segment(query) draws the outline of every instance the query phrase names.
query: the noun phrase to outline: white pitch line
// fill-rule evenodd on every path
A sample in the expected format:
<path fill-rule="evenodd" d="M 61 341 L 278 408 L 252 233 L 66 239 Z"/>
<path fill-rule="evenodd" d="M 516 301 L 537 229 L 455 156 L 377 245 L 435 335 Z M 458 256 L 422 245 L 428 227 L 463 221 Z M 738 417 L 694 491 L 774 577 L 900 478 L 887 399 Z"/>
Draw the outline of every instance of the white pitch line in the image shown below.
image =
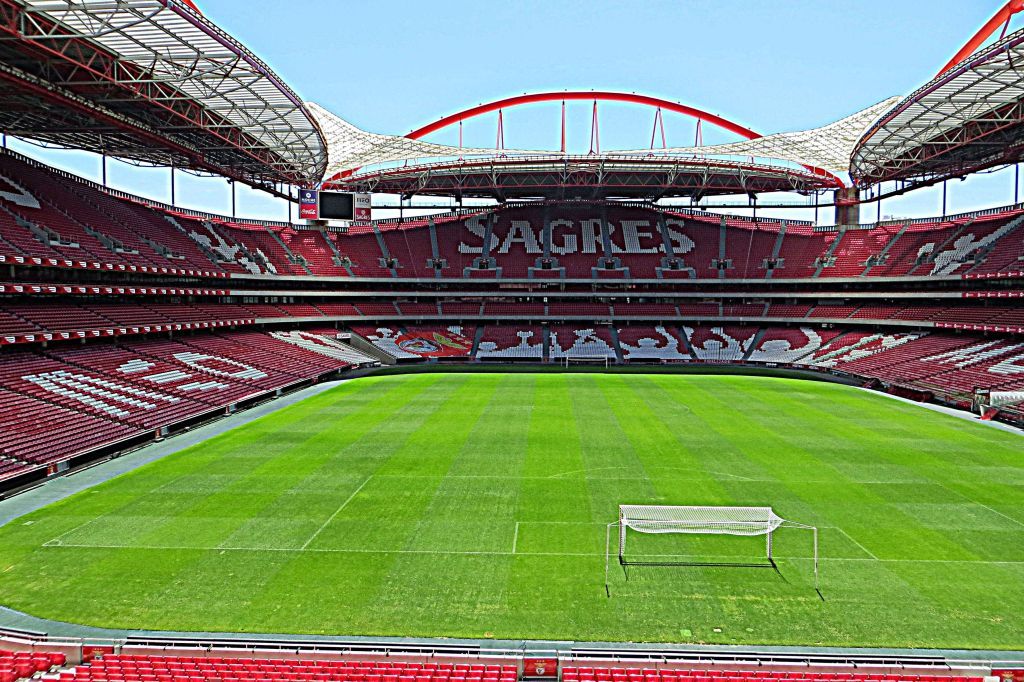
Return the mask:
<path fill-rule="evenodd" d="M 116 549 L 194 551 L 218 551 L 347 554 L 404 554 L 513 557 L 510 551 L 479 551 L 412 549 L 369 549 L 357 548 L 347 549 L 325 548 L 299 549 L 295 548 L 251 547 L 186 546 L 172 545 L 161 546 L 149 545 L 109 545 L 71 544 L 61 543 L 42 547 L 58 549 L 76 548 L 91 549 Z M 853 562 L 949 564 L 1024 565 L 1024 560 L 975 560 L 953 559 L 876 559 L 864 557 L 819 557 L 819 562 Z M 604 552 L 528 552 L 516 551 L 515 556 L 548 557 L 581 557 L 604 558 Z M 702 560 L 721 559 L 744 560 L 736 555 L 674 555 L 646 555 L 653 559 L 665 558 Z M 812 561 L 812 556 L 777 557 L 783 561 Z"/>
<path fill-rule="evenodd" d="M 363 488 L 372 478 L 374 474 L 370 474 L 363 482 L 338 508 L 302 546 L 301 550 L 306 550 L 310 544 L 336 517 L 347 505 Z M 229 548 L 220 548 L 224 550 Z"/>
<path fill-rule="evenodd" d="M 557 525 L 590 525 L 603 527 L 607 526 L 607 522 L 591 521 L 572 521 L 550 520 L 530 520 L 526 521 L 520 521 L 516 524 L 534 524 Z"/>
<path fill-rule="evenodd" d="M 940 487 L 958 496 L 972 504 L 979 506 L 1010 521 L 1015 524 L 1024 528 L 1024 522 L 1010 516 L 974 499 L 959 491 L 951 488 L 939 482 L 934 482 Z"/>
<path fill-rule="evenodd" d="M 708 477 L 700 474 L 709 474 L 713 476 L 724 476 L 748 482 L 773 482 L 777 479 L 755 479 L 733 473 L 700 469 L 692 467 L 652 467 L 652 469 L 660 471 L 672 471 L 687 472 L 695 474 L 694 480 L 703 480 Z M 604 467 L 566 471 L 542 477 L 519 477 L 523 478 L 534 478 L 555 479 L 580 473 L 589 474 L 593 472 L 616 470 L 629 470 L 635 467 L 623 466 Z M 606 478 L 599 479 L 604 481 L 613 480 L 645 480 L 650 477 L 643 475 Z"/>
<path fill-rule="evenodd" d="M 592 472 L 612 470 L 619 470 L 626 469 L 629 467 L 621 466 L 611 466 L 607 467 L 603 467 L 587 469 L 580 469 L 561 472 L 544 477 L 548 479 L 555 479 L 581 473 L 587 474 Z"/>
<path fill-rule="evenodd" d="M 515 528 L 512 546 L 512 554 L 516 554 L 518 536 L 520 523 L 517 521 L 515 524 Z"/>
<path fill-rule="evenodd" d="M 1024 522 L 1010 516 L 987 505 L 976 501 L 969 497 L 960 493 L 957 493 L 971 502 L 980 506 L 1024 528 Z"/>
<path fill-rule="evenodd" d="M 62 538 L 67 536 L 106 516 L 108 514 L 102 514 L 80 524 L 50 540 L 46 542 L 43 546 L 53 546 L 62 544 Z"/>
<path fill-rule="evenodd" d="M 858 547 L 867 554 L 873 559 L 877 561 L 882 561 L 874 553 L 869 550 L 862 544 L 854 538 L 841 527 L 836 526 L 834 529 L 840 532 L 854 543 Z"/>
<path fill-rule="evenodd" d="M 122 509 L 118 508 L 104 513 L 90 519 L 46 542 L 43 546 L 49 546 L 61 544 L 61 539 L 103 518 L 121 510 Z M 190 473 L 175 477 L 149 490 L 146 494 L 150 495 L 173 483 L 175 483 L 193 474 Z"/>

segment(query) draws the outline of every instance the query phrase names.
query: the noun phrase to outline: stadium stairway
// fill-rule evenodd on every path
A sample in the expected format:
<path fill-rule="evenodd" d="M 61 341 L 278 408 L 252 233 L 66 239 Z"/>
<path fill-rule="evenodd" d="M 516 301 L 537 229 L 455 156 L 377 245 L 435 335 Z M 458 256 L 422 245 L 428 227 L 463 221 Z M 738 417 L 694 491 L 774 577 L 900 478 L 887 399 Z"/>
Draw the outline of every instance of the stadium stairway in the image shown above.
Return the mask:
<path fill-rule="evenodd" d="M 900 240 L 907 230 L 909 224 L 903 223 L 895 233 L 885 244 L 881 251 L 871 260 L 866 264 L 864 269 L 859 276 L 863 277 L 867 277 L 873 268 L 885 264 L 891 251 Z"/>
<path fill-rule="evenodd" d="M 765 335 L 766 330 L 760 327 L 757 331 L 751 341 L 746 345 L 741 361 L 748 361 L 756 348 L 759 347 Z"/>
<path fill-rule="evenodd" d="M 835 237 L 828 246 L 826 251 L 817 259 L 816 268 L 812 276 L 816 278 L 821 277 L 824 270 L 829 267 L 833 267 L 835 263 L 835 253 L 848 229 L 844 226 L 840 226 Z"/>

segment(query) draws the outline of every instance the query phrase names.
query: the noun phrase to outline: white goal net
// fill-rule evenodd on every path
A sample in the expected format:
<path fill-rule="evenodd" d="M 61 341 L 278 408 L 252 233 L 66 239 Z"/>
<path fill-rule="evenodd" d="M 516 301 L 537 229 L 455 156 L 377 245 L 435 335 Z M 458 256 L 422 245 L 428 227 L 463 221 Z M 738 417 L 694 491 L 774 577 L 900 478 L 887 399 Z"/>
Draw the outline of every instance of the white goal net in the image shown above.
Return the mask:
<path fill-rule="evenodd" d="M 817 528 L 785 519 L 775 513 L 771 507 L 619 505 L 618 520 L 607 526 L 605 574 L 606 591 L 608 587 L 608 569 L 611 552 L 611 534 L 613 527 L 618 529 L 618 560 L 624 566 L 630 563 L 627 552 L 630 531 L 645 534 L 692 534 L 746 536 L 765 536 L 765 558 L 773 567 L 773 535 L 779 528 L 788 527 L 813 531 L 813 553 L 814 587 L 818 590 L 818 545 Z M 700 562 L 686 561 L 679 564 L 691 564 Z"/>
<path fill-rule="evenodd" d="M 770 507 L 669 506 L 619 505 L 620 541 L 624 544 L 627 528 L 644 533 L 694 533 L 740 535 L 748 536 L 770 534 L 785 521 L 776 515 Z"/>
<path fill-rule="evenodd" d="M 973 408 L 978 413 L 982 420 L 989 420 L 994 418 L 1002 411 L 1019 412 L 1024 410 L 1024 390 L 1008 391 L 999 391 L 987 389 L 975 389 L 973 401 Z"/>
<path fill-rule="evenodd" d="M 1024 403 L 1024 390 L 1008 391 L 1001 391 L 980 389 L 976 391 L 975 396 L 976 404 L 983 408 L 986 407 L 997 408 L 1018 403 Z"/>
<path fill-rule="evenodd" d="M 603 365 L 606 369 L 609 365 L 610 358 L 604 355 L 596 356 L 585 356 L 581 355 L 571 356 L 567 355 L 562 358 L 564 368 L 568 367 L 572 364 L 590 364 Z"/>
<path fill-rule="evenodd" d="M 994 407 L 1000 407 L 1008 405 L 1012 405 L 1018 403 L 1024 403 L 1024 390 L 1019 390 L 1015 391 L 991 391 L 989 394 L 989 400 L 988 404 Z"/>

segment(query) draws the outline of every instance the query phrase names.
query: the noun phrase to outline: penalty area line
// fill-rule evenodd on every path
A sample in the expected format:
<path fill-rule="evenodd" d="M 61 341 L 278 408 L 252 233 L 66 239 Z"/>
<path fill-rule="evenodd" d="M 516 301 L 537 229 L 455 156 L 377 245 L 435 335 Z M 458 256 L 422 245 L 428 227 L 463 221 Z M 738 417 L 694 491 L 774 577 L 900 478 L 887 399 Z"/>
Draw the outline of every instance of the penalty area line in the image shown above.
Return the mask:
<path fill-rule="evenodd" d="M 113 512 L 108 512 L 108 513 L 97 516 L 77 525 L 69 530 L 66 531 L 48 541 L 43 544 L 44 547 L 63 545 L 62 539 L 68 536 L 103 518 Z"/>
<path fill-rule="evenodd" d="M 359 486 L 311 536 L 301 547 L 301 551 L 306 551 L 308 547 L 318 536 L 338 515 L 349 503 L 364 487 L 373 477 L 371 473 Z"/>
<path fill-rule="evenodd" d="M 405 554 L 513 557 L 512 551 L 416 549 L 312 548 L 298 548 L 222 546 L 139 545 L 89 544 L 61 544 L 45 544 L 41 547 L 56 549 L 115 549 L 138 550 L 268 552 L 287 553 L 362 554 Z M 866 557 L 819 557 L 820 562 L 939 564 L 1024 565 L 1024 560 L 907 559 L 874 559 Z M 604 552 L 532 552 L 516 551 L 514 556 L 545 557 L 566 557 L 603 558 Z M 734 555 L 647 555 L 650 559 L 699 560 L 721 559 L 736 560 L 741 558 Z M 813 561 L 812 556 L 790 556 L 778 559 L 784 561 Z"/>
<path fill-rule="evenodd" d="M 845 536 L 859 548 L 867 554 L 868 556 L 877 561 L 882 561 L 877 556 L 842 528 L 837 526 L 831 528 L 837 530 Z"/>

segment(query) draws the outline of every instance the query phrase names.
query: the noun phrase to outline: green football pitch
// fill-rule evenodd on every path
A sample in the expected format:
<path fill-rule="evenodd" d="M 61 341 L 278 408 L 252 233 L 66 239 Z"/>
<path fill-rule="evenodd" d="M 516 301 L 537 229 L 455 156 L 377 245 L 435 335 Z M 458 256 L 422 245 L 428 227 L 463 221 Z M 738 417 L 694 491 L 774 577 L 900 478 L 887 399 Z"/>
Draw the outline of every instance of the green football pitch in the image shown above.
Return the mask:
<path fill-rule="evenodd" d="M 766 644 L 1024 649 L 1024 441 L 1020 436 L 834 384 L 774 378 L 646 374 L 423 374 L 360 378 L 65 500 L 0 528 L 0 603 L 41 617 L 99 626 L 177 630 Z M 675 565 L 611 566 L 609 597 L 604 588 L 605 531 L 621 504 L 772 506 L 781 517 L 820 527 L 821 597 L 813 590 L 810 537 L 801 530 L 779 530 L 775 546 L 777 569 L 761 567 L 765 538 L 636 535 L 635 551 Z"/>

